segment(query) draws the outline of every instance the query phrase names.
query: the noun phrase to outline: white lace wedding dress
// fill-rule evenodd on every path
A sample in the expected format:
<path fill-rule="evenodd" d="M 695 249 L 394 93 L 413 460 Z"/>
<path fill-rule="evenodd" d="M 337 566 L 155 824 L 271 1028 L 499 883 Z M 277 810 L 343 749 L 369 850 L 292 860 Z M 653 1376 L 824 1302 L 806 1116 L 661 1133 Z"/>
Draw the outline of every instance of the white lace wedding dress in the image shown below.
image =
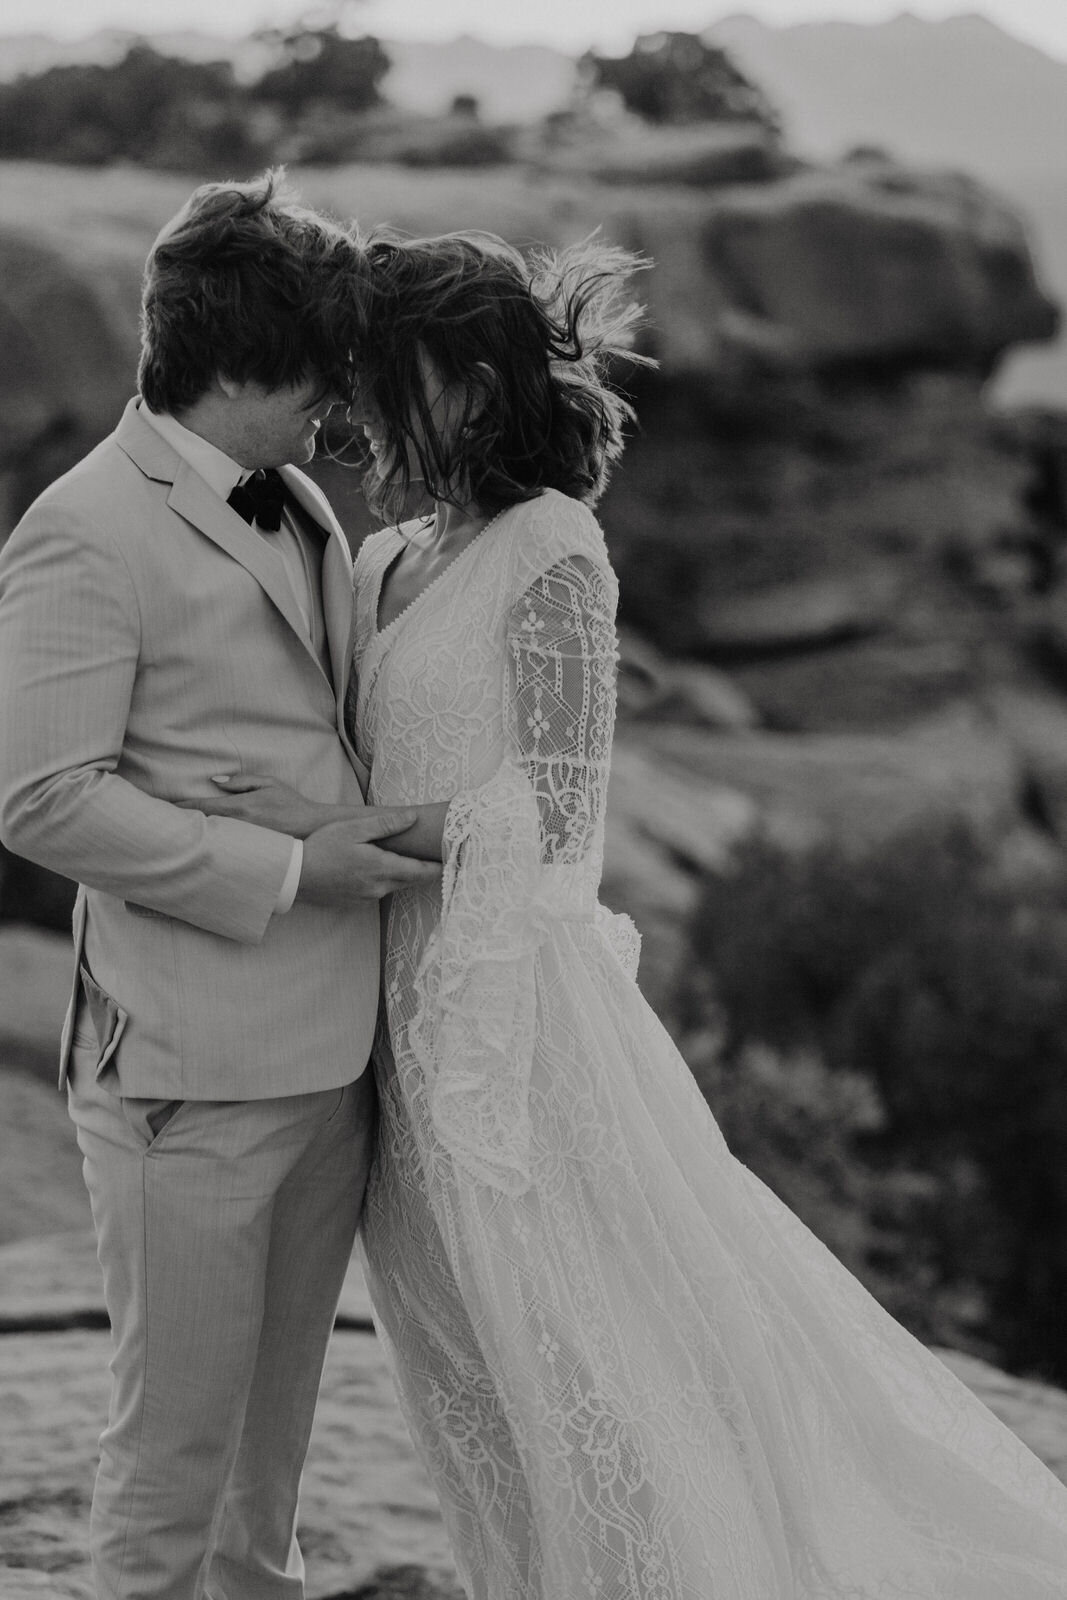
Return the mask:
<path fill-rule="evenodd" d="M 378 1044 L 383 1130 L 364 1223 L 370 1287 L 409 1425 L 438 1491 L 462 1580 L 474 1600 L 1056 1600 L 1067 1597 L 1067 1490 L 874 1300 L 727 1148 L 674 1045 L 635 987 L 636 933 L 597 905 L 614 704 L 616 587 L 595 517 L 580 504 L 552 491 L 506 512 L 387 628 L 375 623 L 382 578 L 404 541 L 387 529 L 366 542 L 356 565 L 356 732 L 377 805 L 449 799 L 443 888 L 397 893 L 389 909 L 384 978 L 389 1037 Z"/>

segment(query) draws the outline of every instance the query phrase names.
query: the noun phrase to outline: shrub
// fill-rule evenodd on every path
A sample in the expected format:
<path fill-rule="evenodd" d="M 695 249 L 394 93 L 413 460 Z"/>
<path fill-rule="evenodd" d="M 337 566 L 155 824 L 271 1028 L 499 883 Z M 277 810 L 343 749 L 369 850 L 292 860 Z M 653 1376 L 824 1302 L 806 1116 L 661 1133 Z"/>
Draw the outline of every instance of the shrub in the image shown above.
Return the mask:
<path fill-rule="evenodd" d="M 221 119 L 235 115 L 241 96 L 229 63 L 196 63 L 165 55 L 140 42 L 131 46 L 122 60 L 110 66 L 83 64 L 56 66 L 36 76 L 25 76 L 0 87 L 0 156 L 29 157 L 94 164 L 122 159 L 153 161 L 162 152 L 177 166 L 182 138 L 208 115 Z"/>
<path fill-rule="evenodd" d="M 704 41 L 698 34 L 663 31 L 639 37 L 627 57 L 603 58 L 590 50 L 579 62 L 580 73 L 590 89 L 616 91 L 627 110 L 653 124 L 687 124 L 711 121 L 758 123 L 771 132 L 778 132 L 780 120 L 764 94 L 739 70 L 725 51 Z"/>
<path fill-rule="evenodd" d="M 989 1207 L 973 1168 L 962 1162 L 943 1174 L 926 1171 L 902 1161 L 886 1163 L 877 1155 L 888 1126 L 888 1113 L 873 1082 L 862 1073 L 832 1070 L 813 1052 L 783 1053 L 753 1042 L 730 1054 L 713 1027 L 682 1036 L 681 1047 L 734 1155 L 760 1177 L 892 1314 L 926 1343 L 950 1345 L 989 1359 L 1001 1354 L 985 1330 L 991 1310 L 987 1291 L 966 1265 L 949 1264 L 948 1243 L 973 1225 L 976 1213 Z"/>
<path fill-rule="evenodd" d="M 778 1190 L 870 1282 L 909 1324 L 970 1326 L 976 1305 L 986 1307 L 984 1331 L 1006 1363 L 1062 1380 L 1067 1377 L 1061 1318 L 1067 1285 L 1067 883 L 1027 894 L 999 881 L 994 862 L 967 830 L 957 825 L 916 829 L 855 860 L 828 845 L 796 858 L 758 841 L 740 852 L 732 875 L 708 884 L 690 930 L 694 963 L 679 995 L 680 1025 L 691 1035 L 718 1018 L 723 1062 L 710 1079 L 709 1101 L 725 1095 L 735 1138 Z M 865 1083 L 883 1117 L 859 1126 L 841 1086 Z M 798 1138 L 798 1098 L 817 1131 Z M 896 1242 L 886 1251 L 884 1217 L 896 1216 Z M 855 1215 L 853 1247 L 841 1212 Z"/>
<path fill-rule="evenodd" d="M 281 145 L 299 136 L 303 125 L 331 115 L 350 138 L 352 121 L 384 103 L 378 87 L 391 66 L 386 52 L 375 38 L 343 39 L 334 25 L 315 29 L 302 24 L 290 32 L 264 35 L 274 45 L 277 61 L 254 85 L 238 83 L 231 62 L 196 62 L 161 53 L 142 40 L 135 41 L 122 59 L 111 64 L 67 64 L 0 85 L 0 157 L 101 164 L 122 160 L 175 170 L 204 171 L 246 170 L 277 157 Z M 331 148 L 326 149 L 322 159 L 338 159 Z"/>
<path fill-rule="evenodd" d="M 351 112 L 367 111 L 384 103 L 379 86 L 391 67 L 389 57 L 376 37 L 344 38 L 335 24 L 314 28 L 301 24 L 290 31 L 263 35 L 277 48 L 281 60 L 258 80 L 251 90 L 252 98 L 272 102 L 294 117 L 317 102 L 331 103 Z"/>

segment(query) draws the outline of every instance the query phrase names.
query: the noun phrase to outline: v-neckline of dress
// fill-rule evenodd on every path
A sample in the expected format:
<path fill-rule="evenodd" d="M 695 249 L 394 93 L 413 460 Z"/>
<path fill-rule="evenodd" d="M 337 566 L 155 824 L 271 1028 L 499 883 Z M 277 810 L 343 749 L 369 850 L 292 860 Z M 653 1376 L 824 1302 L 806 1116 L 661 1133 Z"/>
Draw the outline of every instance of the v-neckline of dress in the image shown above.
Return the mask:
<path fill-rule="evenodd" d="M 373 596 L 372 619 L 372 643 L 386 638 L 423 598 L 439 585 L 492 528 L 496 527 L 513 507 L 507 506 L 490 518 L 469 543 L 461 550 L 383 627 L 379 623 L 379 617 L 382 593 L 386 577 L 395 562 L 402 557 L 406 542 L 396 529 L 394 535 L 402 541 L 401 548 L 380 568 L 376 588 Z"/>

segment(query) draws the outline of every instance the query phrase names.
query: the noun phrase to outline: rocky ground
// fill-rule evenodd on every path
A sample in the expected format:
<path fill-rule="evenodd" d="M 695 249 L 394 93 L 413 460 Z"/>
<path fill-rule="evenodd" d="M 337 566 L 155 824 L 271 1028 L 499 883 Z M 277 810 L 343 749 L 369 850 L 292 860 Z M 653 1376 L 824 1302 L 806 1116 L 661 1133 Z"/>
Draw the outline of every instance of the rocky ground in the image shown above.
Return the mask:
<path fill-rule="evenodd" d="M 91 1232 L 82 1232 L 0 1248 L 0 1427 L 4 1440 L 3 1492 L 0 1504 L 0 1593 L 8 1600 L 40 1595 L 73 1600 L 89 1596 L 85 1550 L 96 1442 L 106 1414 L 108 1340 Z M 366 1329 L 369 1317 L 357 1267 L 353 1272 L 329 1358 L 304 1484 L 300 1524 L 310 1597 L 342 1596 L 369 1584 L 366 1595 L 418 1594 L 413 1571 L 394 1591 L 373 1577 L 404 1566 L 420 1570 L 425 1597 L 449 1595 L 450 1559 L 433 1492 L 410 1448 L 376 1338 Z"/>
<path fill-rule="evenodd" d="M 62 1098 L 53 1086 L 55 1043 L 71 966 L 69 940 L 29 928 L 0 927 L 0 1177 L 0 1593 L 4 1600 L 89 1600 L 85 1553 L 88 1510 L 97 1440 L 106 1412 L 109 1333 L 78 1151 Z M 310 1454 L 302 1507 L 302 1533 L 311 1597 L 360 1595 L 363 1600 L 456 1600 L 447 1547 L 432 1491 L 411 1449 L 376 1339 L 359 1264 L 355 1261 L 344 1293 Z"/>
<path fill-rule="evenodd" d="M 85 1556 L 88 1509 L 97 1438 L 105 1415 L 109 1335 L 77 1150 L 62 1101 L 43 1066 L 64 1001 L 69 951 L 63 939 L 15 927 L 0 930 L 0 1007 L 5 1061 L 22 1063 L 0 1068 L 0 1333 L 0 1594 L 7 1600 L 91 1600 Z M 311 1600 L 458 1600 L 446 1544 L 430 1485 L 411 1451 L 375 1336 L 359 1264 L 354 1262 L 343 1298 L 309 1456 L 300 1523 Z M 972 1357 L 942 1352 L 951 1368 L 1067 1483 L 1067 1395 L 1044 1385 L 1011 1377 Z"/>
<path fill-rule="evenodd" d="M 0 1249 L 0 1360 L 0 1424 L 5 1442 L 4 1490 L 0 1511 L 0 1593 L 8 1600 L 48 1594 L 52 1600 L 89 1600 L 85 1560 L 88 1507 L 97 1437 L 105 1414 L 108 1335 L 103 1329 L 68 1324 L 102 1317 L 91 1237 L 86 1233 Z M 325 1377 L 302 1496 L 301 1533 L 311 1598 L 350 1595 L 449 1596 L 449 1555 L 432 1492 L 408 1445 L 375 1336 L 348 1326 L 335 1334 Z M 1039 1384 L 1013 1379 L 972 1358 L 945 1352 L 948 1365 L 1067 1482 L 1067 1396 Z M 354 1273 L 342 1309 L 342 1320 L 353 1324 L 363 1315 L 359 1279 Z M 414 1589 L 415 1573 L 392 1589 L 382 1575 L 405 1565 L 421 1571 L 422 1591 Z M 53 1318 L 56 1331 L 13 1332 L 20 1322 Z"/>

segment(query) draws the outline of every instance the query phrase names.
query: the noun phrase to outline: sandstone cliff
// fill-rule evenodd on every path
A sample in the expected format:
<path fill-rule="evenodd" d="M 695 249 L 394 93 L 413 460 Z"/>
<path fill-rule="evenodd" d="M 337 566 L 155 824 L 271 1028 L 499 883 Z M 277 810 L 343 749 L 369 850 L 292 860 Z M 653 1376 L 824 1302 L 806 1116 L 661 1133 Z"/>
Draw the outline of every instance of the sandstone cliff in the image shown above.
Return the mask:
<path fill-rule="evenodd" d="M 1062 816 L 1059 689 L 1047 680 L 1067 637 L 1059 580 L 1066 431 L 1055 423 L 991 415 L 982 384 L 1006 348 L 1052 334 L 1058 314 L 1041 289 L 1022 224 L 1004 199 L 960 176 L 912 172 L 878 159 L 819 169 L 768 161 L 756 181 L 697 183 L 658 146 L 647 159 L 659 181 L 639 184 L 640 165 L 617 151 L 610 183 L 530 167 L 471 173 L 355 167 L 294 173 L 307 198 L 340 214 L 429 232 L 461 224 L 493 228 L 514 239 L 572 240 L 595 227 L 654 259 L 638 285 L 650 308 L 645 346 L 662 363 L 656 375 L 619 374 L 635 388 L 641 424 L 602 508 L 622 587 L 624 616 L 673 663 L 666 698 L 628 718 L 622 731 L 611 892 L 664 926 L 676 925 L 689 853 L 660 818 L 655 792 L 666 770 L 683 786 L 671 813 L 701 819 L 717 839 L 714 783 L 774 822 L 802 838 L 837 815 L 847 791 L 831 774 L 871 758 L 849 752 L 848 737 L 888 741 L 874 768 L 892 767 L 923 804 L 922 726 L 971 727 L 987 814 L 1006 835 L 1028 824 L 1016 799 L 1036 773 L 1048 818 Z M 142 258 L 157 228 L 187 194 L 186 179 L 134 171 L 77 171 L 24 164 L 6 167 L 0 195 L 0 320 L 8 357 L 0 366 L 0 535 L 37 490 L 110 428 L 134 379 L 137 286 Z M 356 541 L 368 525 L 354 473 L 326 462 L 319 469 Z M 654 722 L 684 727 L 662 764 L 642 778 Z M 966 757 L 956 790 L 975 785 L 974 756 Z M 791 822 L 798 787 L 809 794 L 802 823 Z M 950 766 L 963 736 L 952 737 L 940 756 Z M 9 868 L 7 898 L 26 895 Z M 886 826 L 900 811 L 888 799 L 881 807 Z"/>

